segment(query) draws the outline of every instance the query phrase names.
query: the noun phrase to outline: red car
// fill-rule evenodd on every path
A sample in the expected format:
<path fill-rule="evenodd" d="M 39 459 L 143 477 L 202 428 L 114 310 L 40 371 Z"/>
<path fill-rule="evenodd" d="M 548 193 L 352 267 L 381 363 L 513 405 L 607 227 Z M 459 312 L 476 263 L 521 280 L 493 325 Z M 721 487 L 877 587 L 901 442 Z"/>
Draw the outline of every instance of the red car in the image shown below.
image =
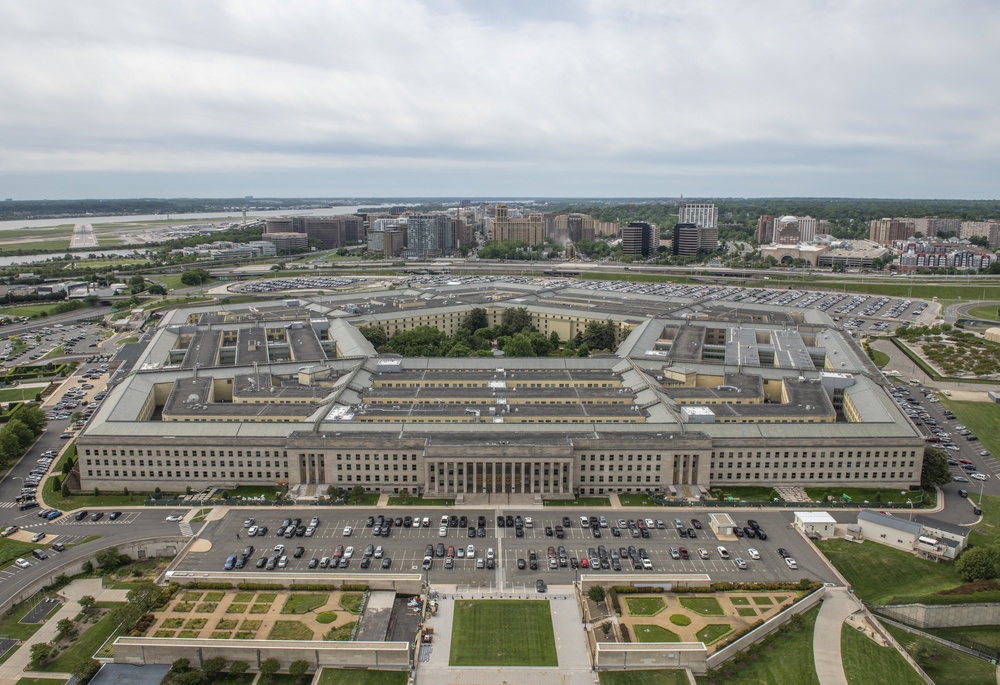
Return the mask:
<path fill-rule="evenodd" d="M 961 464 L 972 464 L 974 463 L 970 460 L 966 459 L 960 459 L 957 461 Z"/>
<path fill-rule="evenodd" d="M 589 567 L 589 563 L 588 559 L 584 557 L 580 559 L 580 567 L 585 569 Z"/>

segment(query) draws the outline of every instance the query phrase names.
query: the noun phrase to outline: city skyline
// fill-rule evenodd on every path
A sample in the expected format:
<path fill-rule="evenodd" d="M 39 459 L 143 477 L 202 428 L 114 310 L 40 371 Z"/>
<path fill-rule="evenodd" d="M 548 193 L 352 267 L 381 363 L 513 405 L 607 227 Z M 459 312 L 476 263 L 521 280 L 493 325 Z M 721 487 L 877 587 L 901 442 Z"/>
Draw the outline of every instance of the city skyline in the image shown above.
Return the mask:
<path fill-rule="evenodd" d="M 717 2 L 689 5 L 646 2 L 446 3 L 395 0 L 376 4 L 305 2 L 284 6 L 255 2 L 191 2 L 145 8 L 116 2 L 3 4 L 0 84 L 7 96 L 0 124 L 0 196 L 16 199 L 159 196 L 301 196 L 829 197 L 993 198 L 999 178 L 994 159 L 1000 149 L 989 47 L 1000 21 L 995 3 L 773 3 L 761 8 Z"/>

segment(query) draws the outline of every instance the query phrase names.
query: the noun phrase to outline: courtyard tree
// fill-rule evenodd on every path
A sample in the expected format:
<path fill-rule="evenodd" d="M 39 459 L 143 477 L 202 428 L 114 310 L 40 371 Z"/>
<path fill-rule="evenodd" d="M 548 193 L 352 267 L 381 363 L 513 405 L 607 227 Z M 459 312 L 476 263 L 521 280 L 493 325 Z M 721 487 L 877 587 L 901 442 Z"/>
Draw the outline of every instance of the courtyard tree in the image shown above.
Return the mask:
<path fill-rule="evenodd" d="M 226 664 L 226 659 L 223 657 L 216 657 L 207 659 L 202 662 L 202 670 L 209 679 L 214 679 L 216 675 L 224 669 Z"/>
<path fill-rule="evenodd" d="M 952 476 L 947 461 L 947 456 L 942 450 L 934 449 L 926 449 L 924 456 L 921 475 L 921 487 L 931 489 L 952 482 Z"/>
<path fill-rule="evenodd" d="M 275 658 L 269 658 L 261 662 L 259 669 L 262 679 L 268 682 L 271 681 L 280 668 L 280 662 Z"/>
<path fill-rule="evenodd" d="M 300 658 L 299 660 L 293 661 L 289 666 L 288 671 L 290 675 L 297 679 L 301 679 L 305 675 L 309 668 L 309 662 Z"/>
<path fill-rule="evenodd" d="M 596 603 L 604 601 L 606 594 L 606 592 L 603 586 L 595 585 L 589 589 L 587 594 L 590 600 Z"/>
<path fill-rule="evenodd" d="M 240 661 L 234 661 L 231 665 L 230 663 L 229 672 L 230 674 L 238 677 L 242 676 L 248 670 L 249 666 L 248 662 Z"/>
<path fill-rule="evenodd" d="M 79 660 L 72 669 L 72 675 L 76 677 L 78 685 L 86 685 L 94 676 L 101 667 L 101 663 L 94 658 Z"/>

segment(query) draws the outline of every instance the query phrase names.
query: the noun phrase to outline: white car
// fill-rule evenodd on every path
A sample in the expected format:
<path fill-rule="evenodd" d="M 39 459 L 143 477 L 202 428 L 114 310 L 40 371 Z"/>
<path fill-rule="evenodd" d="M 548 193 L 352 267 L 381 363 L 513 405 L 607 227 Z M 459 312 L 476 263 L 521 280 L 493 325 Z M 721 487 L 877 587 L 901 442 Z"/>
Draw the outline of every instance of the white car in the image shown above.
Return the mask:
<path fill-rule="evenodd" d="M 969 474 L 971 478 L 978 479 L 976 480 L 984 481 L 987 479 L 987 475 L 982 473 L 976 472 L 974 472 Z"/>
<path fill-rule="evenodd" d="M 247 532 L 248 536 L 252 537 L 256 536 L 259 530 L 258 526 L 254 525 L 252 525 L 248 530 Z"/>
<path fill-rule="evenodd" d="M 466 557 L 471 558 L 475 557 L 475 549 L 474 545 L 470 544 L 469 544 L 466 550 Z"/>
<path fill-rule="evenodd" d="M 446 537 L 447 535 L 448 530 L 447 526 L 442 526 L 440 527 L 439 528 L 439 534 L 438 532 L 439 537 Z"/>
<path fill-rule="evenodd" d="M 344 537 L 348 537 L 352 535 L 353 531 L 353 530 L 352 526 L 346 526 L 343 530 L 343 535 Z"/>
<path fill-rule="evenodd" d="M 26 560 L 22 558 L 15 559 L 15 565 L 21 568 L 30 568 L 31 564 Z"/>
<path fill-rule="evenodd" d="M 173 514 L 164 519 L 168 522 L 179 522 L 183 520 L 183 514 Z"/>
<path fill-rule="evenodd" d="M 354 547 L 352 546 L 348 546 L 344 551 L 343 557 L 349 559 L 353 558 L 354 551 Z"/>
<path fill-rule="evenodd" d="M 754 548 L 749 548 L 748 550 L 748 554 L 750 558 L 755 560 L 760 559 L 760 555 L 758 551 Z"/>

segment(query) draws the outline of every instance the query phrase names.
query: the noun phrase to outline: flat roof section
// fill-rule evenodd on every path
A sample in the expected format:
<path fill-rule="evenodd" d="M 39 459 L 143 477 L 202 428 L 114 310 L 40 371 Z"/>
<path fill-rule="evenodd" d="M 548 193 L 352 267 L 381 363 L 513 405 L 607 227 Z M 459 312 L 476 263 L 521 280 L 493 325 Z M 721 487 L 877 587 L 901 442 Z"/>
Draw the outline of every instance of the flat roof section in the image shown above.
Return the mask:
<path fill-rule="evenodd" d="M 219 349 L 221 341 L 221 331 L 215 330 L 198 330 L 193 336 L 181 365 L 182 368 L 189 369 L 199 367 L 211 367 L 218 366 Z"/>
<path fill-rule="evenodd" d="M 311 326 L 305 326 L 300 328 L 290 328 L 286 329 L 292 360 L 299 362 L 321 360 L 326 359 L 326 355 Z"/>
<path fill-rule="evenodd" d="M 239 329 L 237 337 L 236 366 L 243 366 L 251 365 L 255 363 L 264 364 L 268 362 L 267 342 L 265 329 L 255 327 Z"/>

